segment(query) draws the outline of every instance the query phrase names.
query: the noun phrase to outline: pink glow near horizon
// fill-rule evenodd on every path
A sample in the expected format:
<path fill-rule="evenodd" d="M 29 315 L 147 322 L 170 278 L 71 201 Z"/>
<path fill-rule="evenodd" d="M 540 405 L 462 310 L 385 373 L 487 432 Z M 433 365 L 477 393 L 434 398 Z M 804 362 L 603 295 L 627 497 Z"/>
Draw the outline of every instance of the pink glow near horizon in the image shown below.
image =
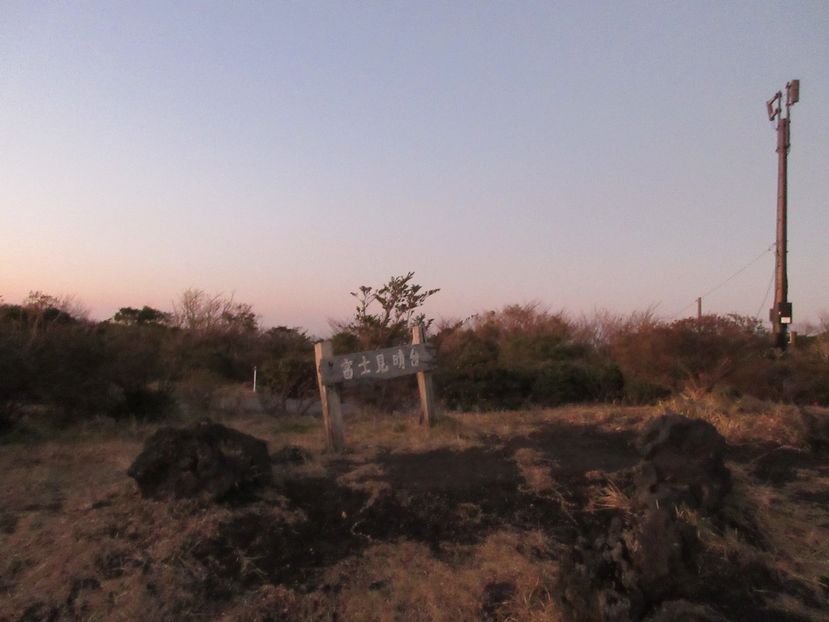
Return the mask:
<path fill-rule="evenodd" d="M 604 308 L 620 313 L 653 307 L 665 318 L 693 314 L 693 300 L 743 266 L 773 241 L 776 173 L 775 137 L 765 118 L 764 101 L 793 77 L 802 80 L 801 101 L 793 113 L 790 165 L 790 294 L 797 322 L 814 321 L 829 305 L 829 253 L 826 246 L 829 146 L 829 9 L 825 3 L 677 6 L 609 2 L 579 6 L 423 3 L 409 6 L 198 5 L 6 5 L 0 27 L 6 70 L 0 77 L 0 137 L 0 296 L 17 303 L 31 290 L 76 295 L 101 320 L 122 306 L 169 308 L 186 287 L 229 293 L 254 306 L 266 325 L 298 325 L 324 336 L 330 319 L 344 319 L 354 311 L 350 291 L 412 270 L 425 287 L 442 288 L 426 309 L 431 316 L 456 317 L 531 300 L 577 315 Z M 770 253 L 703 301 L 705 312 L 767 316 L 766 291 L 774 262 Z"/>

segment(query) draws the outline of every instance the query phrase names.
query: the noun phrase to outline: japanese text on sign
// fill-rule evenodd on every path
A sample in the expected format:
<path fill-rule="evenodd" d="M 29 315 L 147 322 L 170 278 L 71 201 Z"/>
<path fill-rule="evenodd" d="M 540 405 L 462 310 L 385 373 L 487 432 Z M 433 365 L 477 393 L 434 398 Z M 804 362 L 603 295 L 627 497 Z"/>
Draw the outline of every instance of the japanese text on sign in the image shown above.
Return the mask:
<path fill-rule="evenodd" d="M 430 370 L 434 368 L 434 350 L 429 344 L 416 344 L 365 352 L 354 353 L 321 359 L 320 370 L 325 384 L 372 379 L 386 379 Z"/>

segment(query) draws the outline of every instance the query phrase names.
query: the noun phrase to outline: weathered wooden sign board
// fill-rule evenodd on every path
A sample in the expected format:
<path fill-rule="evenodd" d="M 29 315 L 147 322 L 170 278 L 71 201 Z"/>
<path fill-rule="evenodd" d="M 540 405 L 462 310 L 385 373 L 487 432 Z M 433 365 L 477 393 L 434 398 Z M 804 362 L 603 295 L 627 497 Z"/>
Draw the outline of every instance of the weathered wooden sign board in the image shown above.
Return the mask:
<path fill-rule="evenodd" d="M 406 375 L 417 374 L 421 406 L 420 422 L 429 427 L 434 417 L 433 391 L 430 371 L 436 366 L 434 348 L 426 343 L 422 326 L 414 326 L 412 330 L 412 343 L 385 349 L 334 356 L 331 341 L 326 341 L 315 344 L 315 357 L 324 424 L 329 448 L 339 451 L 345 444 L 340 399 L 338 385 L 369 380 L 384 380 Z"/>
<path fill-rule="evenodd" d="M 435 366 L 434 348 L 427 344 L 412 344 L 372 351 L 361 352 L 327 358 L 323 358 L 320 362 L 319 369 L 324 382 L 328 385 L 369 380 L 384 380 L 420 372 L 431 371 Z"/>

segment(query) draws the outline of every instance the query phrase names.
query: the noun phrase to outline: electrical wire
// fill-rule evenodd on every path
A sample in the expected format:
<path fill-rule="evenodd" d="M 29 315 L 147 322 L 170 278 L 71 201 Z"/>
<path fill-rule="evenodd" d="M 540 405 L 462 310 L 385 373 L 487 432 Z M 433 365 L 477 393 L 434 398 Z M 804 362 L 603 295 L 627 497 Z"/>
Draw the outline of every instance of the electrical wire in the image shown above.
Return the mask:
<path fill-rule="evenodd" d="M 738 270 L 697 298 L 705 298 L 719 289 L 753 265 L 776 247 L 776 243 L 772 243 L 760 254 Z M 697 302 L 697 299 L 694 300 L 671 316 L 669 319 L 674 319 Z"/>
<path fill-rule="evenodd" d="M 765 306 L 775 278 L 776 270 L 776 265 L 772 271 L 772 274 L 766 291 L 762 301 L 755 315 L 758 320 L 762 320 L 760 314 L 764 306 Z"/>

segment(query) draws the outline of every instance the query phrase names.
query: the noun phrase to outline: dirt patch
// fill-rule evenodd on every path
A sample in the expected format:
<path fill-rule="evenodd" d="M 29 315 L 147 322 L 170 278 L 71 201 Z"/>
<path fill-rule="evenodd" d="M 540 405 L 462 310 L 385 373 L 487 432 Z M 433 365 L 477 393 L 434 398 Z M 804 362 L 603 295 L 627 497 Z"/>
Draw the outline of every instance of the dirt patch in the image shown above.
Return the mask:
<path fill-rule="evenodd" d="M 468 543 L 478 540 L 484 532 L 499 524 L 513 521 L 521 507 L 532 502 L 529 498 L 521 498 L 519 487 L 522 481 L 517 468 L 506 450 L 490 451 L 477 447 L 458 452 L 444 449 L 420 453 L 384 455 L 378 460 L 392 493 L 375 505 L 391 519 L 385 535 L 395 537 L 406 535 L 437 547 L 441 541 Z"/>
<path fill-rule="evenodd" d="M 289 585 L 304 591 L 314 587 L 318 569 L 332 565 L 342 558 L 355 553 L 365 546 L 365 539 L 358 536 L 353 527 L 367 496 L 363 493 L 339 486 L 329 478 L 304 478 L 286 481 L 282 491 L 294 507 L 301 510 L 307 518 L 299 523 L 285 522 L 260 509 L 242 510 L 230 520 L 221 523 L 214 536 L 185 544 L 185 549 L 191 549 L 191 556 L 202 565 L 204 571 L 193 577 L 199 579 L 205 593 L 220 601 L 251 587 L 268 583 Z"/>
<path fill-rule="evenodd" d="M 465 493 L 470 500 L 479 496 L 482 488 L 493 487 L 511 492 L 516 488 L 519 481 L 519 475 L 508 451 L 493 451 L 480 448 L 471 448 L 461 451 L 442 449 L 420 453 L 386 454 L 378 459 L 386 475 L 386 479 L 395 490 L 404 490 L 410 493 L 441 493 L 450 492 L 460 496 Z"/>
<path fill-rule="evenodd" d="M 799 469 L 816 469 L 829 464 L 829 459 L 820 453 L 801 451 L 796 449 L 781 447 L 768 452 L 763 455 L 756 460 L 753 475 L 761 481 L 775 485 L 781 485 L 797 479 Z"/>
<path fill-rule="evenodd" d="M 304 592 L 318 588 L 323 570 L 377 542 L 403 540 L 427 543 L 434 554 L 441 555 L 443 545 L 466 545 L 482 541 L 488 534 L 504 526 L 555 531 L 568 522 L 559 502 L 522 490 L 523 480 L 509 448 L 491 450 L 473 448 L 461 451 L 442 449 L 418 453 L 380 453 L 374 471 L 340 460 L 333 465 L 335 472 L 366 471 L 385 485 L 374 498 L 363 489 L 341 485 L 329 477 L 289 479 L 277 486 L 291 508 L 300 511 L 306 520 L 292 524 L 281 523 L 268 514 L 252 508 L 219 525 L 215 536 L 185 545 L 204 569 L 201 582 L 205 593 L 222 600 L 256 585 L 283 584 Z M 585 469 L 596 463 L 576 453 Z M 574 474 L 585 475 L 578 466 L 567 465 Z M 566 537 L 573 538 L 571 523 Z"/>
<path fill-rule="evenodd" d="M 544 523 L 558 509 L 548 502 L 518 493 L 519 478 L 514 465 L 503 457 L 480 456 L 460 470 L 467 476 L 459 479 L 444 477 L 432 487 L 421 466 L 430 464 L 429 454 L 390 456 L 384 465 L 392 472 L 388 480 L 395 483 L 394 490 L 384 490 L 370 505 L 368 492 L 339 485 L 330 478 L 305 478 L 285 481 L 280 491 L 289 500 L 289 507 L 301 511 L 306 520 L 291 524 L 275 520 L 272 515 L 253 508 L 220 524 L 214 537 L 186 543 L 184 548 L 204 569 L 193 576 L 201 583 L 204 594 L 218 600 L 227 599 L 242 591 L 264 584 L 283 584 L 303 592 L 321 588 L 323 571 L 343 559 L 359 553 L 376 542 L 405 540 L 425 542 L 438 555 L 443 544 L 457 545 L 478 542 L 499 526 L 509 523 Z M 442 456 L 444 468 L 451 461 L 463 462 L 464 453 L 447 452 Z M 476 466 L 497 474 L 497 486 L 486 485 L 489 481 Z M 417 479 L 408 475 L 419 472 Z M 404 489 L 402 480 L 411 485 Z M 470 479 L 477 483 L 470 487 Z"/>
<path fill-rule="evenodd" d="M 391 519 L 381 537 L 405 537 L 428 543 L 436 554 L 440 552 L 441 543 L 470 544 L 478 542 L 493 530 L 507 526 L 519 529 L 539 529 L 555 534 L 570 524 L 567 499 L 545 496 L 527 489 L 511 448 L 487 449 L 472 448 L 461 451 L 440 450 L 407 454 L 389 454 L 378 458 L 391 491 L 374 505 Z"/>
<path fill-rule="evenodd" d="M 794 500 L 803 502 L 816 504 L 825 507 L 829 507 L 829 490 L 824 490 L 822 491 L 798 491 L 793 496 Z"/>
<path fill-rule="evenodd" d="M 528 436 L 513 439 L 506 445 L 511 448 L 527 447 L 541 451 L 557 465 L 554 471 L 563 475 L 597 471 L 612 472 L 631 467 L 637 463 L 639 457 L 636 447 L 636 434 L 630 430 L 609 431 L 597 426 L 559 423 L 552 423 L 542 427 Z"/>
<path fill-rule="evenodd" d="M 803 594 L 801 586 L 789 584 L 763 563 L 724 559 L 707 553 L 700 561 L 700 582 L 693 595 L 694 601 L 706 603 L 714 607 L 729 620 L 735 622 L 753 622 L 757 620 L 779 620 L 783 622 L 808 622 L 809 618 L 790 612 L 779 611 L 770 607 L 766 596 L 773 594 Z"/>
<path fill-rule="evenodd" d="M 273 464 L 280 465 L 299 465 L 307 463 L 311 460 L 311 454 L 306 450 L 301 447 L 294 445 L 288 445 L 275 452 L 270 454 L 270 459 Z"/>
<path fill-rule="evenodd" d="M 528 437 L 517 438 L 498 448 L 473 448 L 457 451 L 445 448 L 415 453 L 379 452 L 372 463 L 358 465 L 344 458 L 328 462 L 329 477 L 288 478 L 277 485 L 278 492 L 286 498 L 290 509 L 300 511 L 305 520 L 288 524 L 255 507 L 237 506 L 239 514 L 219 525 L 214 536 L 187 543 L 185 547 L 204 570 L 195 577 L 210 597 L 226 600 L 241 591 L 263 584 L 282 584 L 304 592 L 318 588 L 323 570 L 377 542 L 405 540 L 427 543 L 434 554 L 441 555 L 443 545 L 467 545 L 481 541 L 498 528 L 541 529 L 568 541 L 574 540 L 577 529 L 563 506 L 566 500 L 547 497 L 528 491 L 515 459 L 515 450 L 528 446 L 547 458 L 550 471 L 575 497 L 586 497 L 587 492 L 579 489 L 591 484 L 585 474 L 598 468 L 612 470 L 632 465 L 637 458 L 630 434 L 604 433 L 590 426 L 551 425 Z M 276 456 L 278 462 L 307 457 L 299 452 L 287 451 Z M 349 474 L 362 475 L 378 483 L 374 495 L 359 477 L 349 478 Z"/>
<path fill-rule="evenodd" d="M 493 622 L 504 619 L 504 617 L 501 611 L 507 603 L 509 603 L 516 593 L 516 587 L 513 583 L 507 582 L 494 582 L 486 585 L 484 589 L 484 597 L 481 608 L 481 620 L 485 622 Z"/>

